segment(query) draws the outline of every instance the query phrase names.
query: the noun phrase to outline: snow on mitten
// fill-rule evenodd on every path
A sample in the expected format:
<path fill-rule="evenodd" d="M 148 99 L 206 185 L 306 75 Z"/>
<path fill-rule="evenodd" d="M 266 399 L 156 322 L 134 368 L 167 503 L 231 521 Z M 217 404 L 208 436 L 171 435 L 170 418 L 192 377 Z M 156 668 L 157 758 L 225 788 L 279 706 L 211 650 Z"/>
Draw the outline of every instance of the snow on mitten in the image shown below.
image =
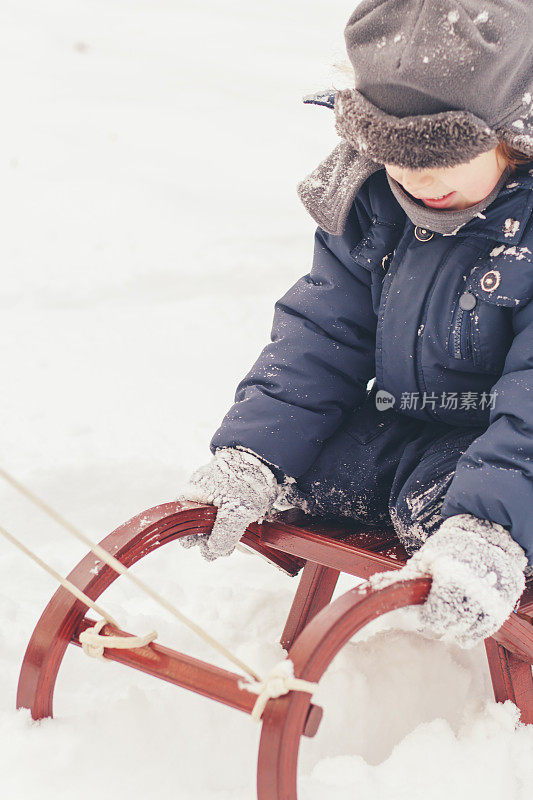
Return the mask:
<path fill-rule="evenodd" d="M 432 584 L 427 600 L 419 609 L 423 631 L 444 641 L 452 641 L 466 649 L 470 649 L 495 633 L 510 616 L 524 590 L 527 559 L 523 550 L 502 525 L 467 514 L 460 514 L 446 518 L 438 529 L 406 563 L 398 572 L 376 574 L 369 579 L 376 589 L 394 582 L 428 575 L 432 577 Z"/>
<path fill-rule="evenodd" d="M 273 473 L 263 461 L 250 451 L 236 448 L 219 448 L 209 463 L 196 470 L 189 479 L 189 483 L 177 499 L 216 505 L 218 510 L 214 525 L 210 534 L 194 534 L 180 539 L 180 544 L 185 547 L 200 546 L 202 556 L 209 561 L 219 557 L 231 555 L 250 523 L 263 521 L 264 516 L 270 511 L 278 495 L 280 487 Z"/>

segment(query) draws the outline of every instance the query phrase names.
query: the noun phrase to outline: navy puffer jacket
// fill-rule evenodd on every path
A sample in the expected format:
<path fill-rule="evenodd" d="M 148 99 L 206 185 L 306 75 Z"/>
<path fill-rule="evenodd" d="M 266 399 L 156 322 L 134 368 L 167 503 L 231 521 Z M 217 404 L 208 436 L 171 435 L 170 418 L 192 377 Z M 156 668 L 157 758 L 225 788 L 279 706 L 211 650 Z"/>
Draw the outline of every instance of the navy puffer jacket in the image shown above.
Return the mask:
<path fill-rule="evenodd" d="M 442 235 L 416 228 L 392 195 L 383 168 L 370 176 L 356 196 L 343 235 L 334 237 L 320 228 L 316 229 L 313 267 L 276 304 L 270 343 L 237 388 L 234 402 L 212 439 L 210 449 L 239 445 L 249 448 L 279 468 L 282 473 L 297 478 L 311 466 L 323 444 L 364 400 L 368 382 L 375 376 L 376 386 L 394 396 L 396 409 L 409 416 L 461 426 L 486 426 L 459 460 L 442 508 L 443 517 L 466 512 L 507 526 L 533 565 L 533 173 L 525 169 L 513 176 L 481 217 L 475 217 L 454 235 Z M 460 403 L 448 402 L 454 392 Z"/>

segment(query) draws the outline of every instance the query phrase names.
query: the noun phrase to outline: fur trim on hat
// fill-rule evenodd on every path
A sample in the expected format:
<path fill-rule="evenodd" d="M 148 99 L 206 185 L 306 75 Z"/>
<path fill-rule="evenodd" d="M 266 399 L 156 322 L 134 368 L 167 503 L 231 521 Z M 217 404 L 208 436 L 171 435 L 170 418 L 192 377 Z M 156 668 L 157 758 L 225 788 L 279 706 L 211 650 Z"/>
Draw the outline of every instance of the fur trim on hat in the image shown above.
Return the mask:
<path fill-rule="evenodd" d="M 337 92 L 334 106 L 337 132 L 362 154 L 381 164 L 387 163 L 410 169 L 443 168 L 467 162 L 498 144 L 498 138 L 495 132 L 484 122 L 468 111 L 449 111 L 428 115 L 411 116 L 402 118 L 387 114 L 372 104 L 354 88 Z"/>
<path fill-rule="evenodd" d="M 527 120 L 528 126 L 523 125 L 524 120 L 518 118 L 513 124 L 516 128 L 507 126 L 495 129 L 499 139 L 504 141 L 509 146 L 529 157 L 533 160 L 533 120 L 531 117 Z M 524 131 L 529 129 L 529 133 Z"/>

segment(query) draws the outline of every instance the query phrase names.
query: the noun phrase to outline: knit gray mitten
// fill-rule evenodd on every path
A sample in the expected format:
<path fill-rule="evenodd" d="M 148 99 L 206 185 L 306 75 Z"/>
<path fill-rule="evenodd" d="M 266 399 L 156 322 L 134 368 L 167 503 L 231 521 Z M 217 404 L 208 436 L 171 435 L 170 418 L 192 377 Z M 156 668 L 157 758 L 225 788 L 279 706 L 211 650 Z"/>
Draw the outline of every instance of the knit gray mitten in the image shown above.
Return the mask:
<path fill-rule="evenodd" d="M 446 518 L 438 529 L 406 563 L 399 572 L 375 574 L 370 580 L 377 589 L 394 582 L 429 575 L 433 578 L 427 601 L 419 609 L 422 629 L 431 636 L 446 641 L 451 641 L 468 650 L 497 632 L 511 614 L 524 590 L 527 559 L 523 550 L 503 526 L 468 514 L 460 514 Z"/>
<path fill-rule="evenodd" d="M 179 539 L 180 544 L 186 548 L 199 544 L 202 556 L 207 560 L 211 561 L 221 556 L 230 556 L 251 522 L 263 522 L 264 515 L 271 510 L 281 488 L 273 473 L 266 464 L 250 451 L 236 448 L 221 448 L 216 450 L 210 462 L 196 470 L 189 479 L 189 483 L 177 499 L 216 505 L 218 509 L 214 525 L 210 534 L 195 534 Z"/>

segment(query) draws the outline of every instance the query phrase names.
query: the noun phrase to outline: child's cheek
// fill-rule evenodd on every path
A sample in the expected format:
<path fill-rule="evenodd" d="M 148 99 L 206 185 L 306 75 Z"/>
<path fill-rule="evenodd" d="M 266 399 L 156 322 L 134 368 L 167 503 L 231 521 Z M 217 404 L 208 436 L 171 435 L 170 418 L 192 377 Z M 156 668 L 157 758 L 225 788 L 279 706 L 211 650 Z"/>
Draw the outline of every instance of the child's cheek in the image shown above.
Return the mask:
<path fill-rule="evenodd" d="M 485 175 L 482 177 L 476 177 L 476 179 L 465 183 L 456 189 L 461 196 L 468 200 L 471 205 L 479 202 L 489 195 L 494 188 L 500 176 L 496 174 L 494 176 L 488 175 L 490 176 Z"/>

